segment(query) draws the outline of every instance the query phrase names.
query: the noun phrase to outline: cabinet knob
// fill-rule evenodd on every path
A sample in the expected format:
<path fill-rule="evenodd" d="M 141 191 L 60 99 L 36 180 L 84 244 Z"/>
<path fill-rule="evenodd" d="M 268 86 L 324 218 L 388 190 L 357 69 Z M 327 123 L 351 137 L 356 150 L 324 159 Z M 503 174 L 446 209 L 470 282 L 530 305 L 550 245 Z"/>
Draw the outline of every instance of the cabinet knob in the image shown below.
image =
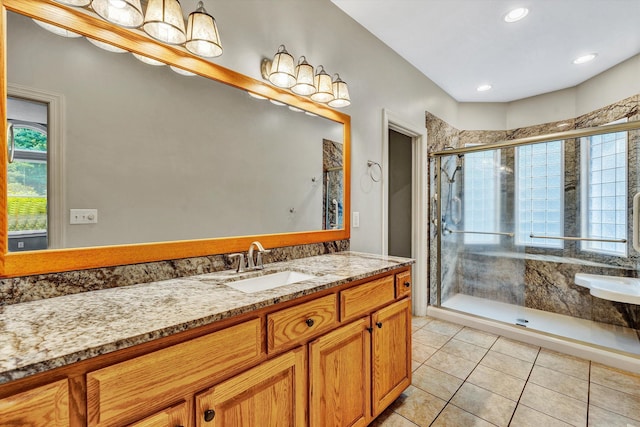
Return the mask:
<path fill-rule="evenodd" d="M 370 333 L 372 333 L 373 329 L 372 327 L 367 327 L 366 330 Z"/>
<path fill-rule="evenodd" d="M 408 288 L 409 287 L 411 286 L 411 283 L 407 281 L 408 282 L 404 282 L 404 286 Z"/>
<path fill-rule="evenodd" d="M 215 416 L 215 411 L 211 409 L 209 409 L 204 411 L 204 420 L 207 422 L 209 422 L 213 420 Z"/>
<path fill-rule="evenodd" d="M 383 325 L 382 322 L 376 322 L 376 326 L 379 328 L 382 328 Z"/>
<path fill-rule="evenodd" d="M 314 325 L 314 321 L 311 317 L 304 322 L 306 323 L 308 327 L 312 327 Z"/>

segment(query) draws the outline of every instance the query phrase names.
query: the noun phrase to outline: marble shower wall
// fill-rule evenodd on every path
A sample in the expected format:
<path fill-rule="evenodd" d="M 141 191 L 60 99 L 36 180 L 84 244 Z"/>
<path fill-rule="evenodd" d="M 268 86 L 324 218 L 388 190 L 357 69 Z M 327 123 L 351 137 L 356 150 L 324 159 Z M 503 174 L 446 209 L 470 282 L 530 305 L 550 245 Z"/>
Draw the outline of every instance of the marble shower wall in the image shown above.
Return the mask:
<path fill-rule="evenodd" d="M 164 280 L 208 273 L 230 269 L 236 267 L 227 254 L 207 256 L 101 268 L 49 274 L 0 279 L 0 306 L 21 303 L 70 294 Z M 264 255 L 264 263 L 277 262 L 349 250 L 350 240 L 342 240 L 322 243 L 276 248 L 272 248 L 270 253 Z"/>
<path fill-rule="evenodd" d="M 574 284 L 575 272 L 638 277 L 640 258 L 629 242 L 629 258 L 609 257 L 580 251 L 577 243 L 567 242 L 563 250 L 555 250 L 527 247 L 526 252 L 485 247 L 465 251 L 461 235 L 449 235 L 444 238 L 442 248 L 443 260 L 442 301 L 452 294 L 462 293 L 537 309 L 610 324 L 635 328 L 640 331 L 640 306 L 615 302 L 592 297 L 587 289 Z M 560 131 L 603 125 L 625 117 L 630 121 L 640 120 L 640 94 L 573 119 L 504 131 L 459 131 L 430 113 L 425 114 L 430 151 L 442 150 L 446 146 L 458 148 L 469 144 L 488 143 L 553 133 Z M 565 144 L 565 165 L 575 165 L 565 170 L 565 236 L 579 236 L 580 187 L 579 172 L 580 150 L 576 140 L 568 140 Z M 630 169 L 629 178 L 628 219 L 631 224 L 632 196 L 640 190 L 640 179 L 638 158 L 640 149 L 640 131 L 630 131 L 628 140 Z M 430 304 L 436 304 L 436 231 L 430 223 Z M 508 224 L 513 213 L 513 190 L 501 195 L 504 219 Z M 502 153 L 506 168 L 513 167 L 513 155 Z M 434 195 L 436 174 L 431 172 L 430 195 Z M 448 185 L 443 185 L 443 201 L 446 193 Z"/>

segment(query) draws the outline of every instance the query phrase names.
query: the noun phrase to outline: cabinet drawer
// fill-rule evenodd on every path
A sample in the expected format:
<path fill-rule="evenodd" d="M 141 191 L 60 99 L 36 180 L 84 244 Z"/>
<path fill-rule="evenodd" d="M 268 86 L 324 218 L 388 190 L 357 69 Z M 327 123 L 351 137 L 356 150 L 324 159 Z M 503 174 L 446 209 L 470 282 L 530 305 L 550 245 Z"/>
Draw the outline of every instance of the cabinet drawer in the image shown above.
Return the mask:
<path fill-rule="evenodd" d="M 407 295 L 411 294 L 412 283 L 412 279 L 411 270 L 403 272 L 396 275 L 395 283 L 396 289 L 396 297 L 401 298 Z"/>
<path fill-rule="evenodd" d="M 232 369 L 247 366 L 262 359 L 262 321 L 258 318 L 182 343 L 113 365 L 87 374 L 87 390 L 88 426 L 111 425 L 134 419 L 153 413 L 177 401 L 190 391 L 209 385 L 211 381 Z"/>
<path fill-rule="evenodd" d="M 393 301 L 395 297 L 394 282 L 394 276 L 387 276 L 340 292 L 340 297 L 341 321 L 348 320 L 361 315 L 369 313 L 376 308 Z"/>
<path fill-rule="evenodd" d="M 160 411 L 155 414 L 135 423 L 132 424 L 128 427 L 153 427 L 186 426 L 190 424 L 190 415 L 192 411 L 189 404 L 186 402 L 182 402 L 182 403 Z"/>
<path fill-rule="evenodd" d="M 337 323 L 337 297 L 334 293 L 315 300 L 275 312 L 271 314 L 267 315 L 268 331 L 268 352 L 271 353 L 288 348 L 329 328 L 334 327 Z"/>
<path fill-rule="evenodd" d="M 68 384 L 67 380 L 61 380 L 56 382 L 5 398 L 0 400 L 0 424 L 4 426 L 34 426 L 61 427 L 69 425 L 69 397 Z"/>

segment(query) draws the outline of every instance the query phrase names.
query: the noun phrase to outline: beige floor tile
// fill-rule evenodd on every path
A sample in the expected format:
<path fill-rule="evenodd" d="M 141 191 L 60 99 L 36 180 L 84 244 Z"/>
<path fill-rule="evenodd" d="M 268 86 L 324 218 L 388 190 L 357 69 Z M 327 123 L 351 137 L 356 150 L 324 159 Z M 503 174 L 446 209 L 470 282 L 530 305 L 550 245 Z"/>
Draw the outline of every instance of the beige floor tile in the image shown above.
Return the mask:
<path fill-rule="evenodd" d="M 422 328 L 424 326 L 431 321 L 431 319 L 424 317 L 413 316 L 412 319 L 412 329 L 414 330 Z"/>
<path fill-rule="evenodd" d="M 589 404 L 593 405 L 640 422 L 640 397 L 618 391 L 592 382 L 590 386 Z"/>
<path fill-rule="evenodd" d="M 622 371 L 596 363 L 592 363 L 590 381 L 628 394 L 640 397 L 640 375 Z"/>
<path fill-rule="evenodd" d="M 588 427 L 640 427 L 640 423 L 637 421 L 623 416 L 592 405 L 590 405 L 589 408 Z"/>
<path fill-rule="evenodd" d="M 443 335 L 435 332 L 424 329 L 420 329 L 412 333 L 412 338 L 414 342 L 419 342 L 423 344 L 438 348 L 442 347 L 443 345 L 451 339 L 451 337 L 447 335 Z"/>
<path fill-rule="evenodd" d="M 418 426 L 400 415 L 395 413 L 391 410 L 387 410 L 378 416 L 370 425 L 370 427 L 415 427 Z"/>
<path fill-rule="evenodd" d="M 412 341 L 412 360 L 421 363 L 425 362 L 429 357 L 435 353 L 439 349 L 432 347 L 428 346 L 416 341 Z"/>
<path fill-rule="evenodd" d="M 463 326 L 449 322 L 438 319 L 434 319 L 425 325 L 423 328 L 443 335 L 453 336 L 461 330 Z"/>
<path fill-rule="evenodd" d="M 588 381 L 573 377 L 548 368 L 543 367 L 535 364 L 528 381 L 585 402 L 588 402 L 588 397 L 589 385 Z"/>
<path fill-rule="evenodd" d="M 451 401 L 454 405 L 495 425 L 505 427 L 507 427 L 516 407 L 516 402 L 467 382 L 462 385 Z"/>
<path fill-rule="evenodd" d="M 564 354 L 543 348 L 542 348 L 535 363 L 537 365 L 543 366 L 550 369 L 585 380 L 589 380 L 589 372 L 590 362 L 587 360 Z"/>
<path fill-rule="evenodd" d="M 487 349 L 478 346 L 454 339 L 452 339 L 442 346 L 441 350 L 454 355 L 471 361 L 477 363 L 481 360 L 487 352 Z"/>
<path fill-rule="evenodd" d="M 417 387 L 435 396 L 447 401 L 453 396 L 463 382 L 463 380 L 428 366 L 422 365 L 413 373 L 412 382 L 413 386 Z"/>
<path fill-rule="evenodd" d="M 455 335 L 456 339 L 472 344 L 485 348 L 490 348 L 495 342 L 499 337 L 496 335 L 474 329 L 472 328 L 466 327 Z"/>
<path fill-rule="evenodd" d="M 442 350 L 439 350 L 430 357 L 425 363 L 425 364 L 461 379 L 466 379 L 476 366 L 476 363 L 462 358 L 446 352 Z"/>
<path fill-rule="evenodd" d="M 538 354 L 540 347 L 535 346 L 518 341 L 513 340 L 500 336 L 491 348 L 492 350 L 529 362 L 534 362 Z"/>
<path fill-rule="evenodd" d="M 412 372 L 416 370 L 419 366 L 421 366 L 423 362 L 420 362 L 412 359 Z"/>
<path fill-rule="evenodd" d="M 527 379 L 534 364 L 506 355 L 490 350 L 480 363 L 481 365 L 489 367 L 524 380 Z"/>
<path fill-rule="evenodd" d="M 478 386 L 512 400 L 518 401 L 525 385 L 525 381 L 521 379 L 505 374 L 499 371 L 482 365 L 478 365 L 466 381 Z"/>
<path fill-rule="evenodd" d="M 547 427 L 571 427 L 571 425 L 523 405 L 519 404 L 517 407 L 514 415 L 510 424 L 511 427 L 538 427 L 542 426 Z"/>
<path fill-rule="evenodd" d="M 410 421 L 420 426 L 427 426 L 431 424 L 446 405 L 446 401 L 439 398 L 416 387 L 410 386 L 392 405 L 393 410 L 398 414 Z"/>
<path fill-rule="evenodd" d="M 431 426 L 436 427 L 493 427 L 494 425 L 449 403 L 445 408 L 444 411 L 440 414 L 436 420 Z"/>
<path fill-rule="evenodd" d="M 532 383 L 527 383 L 526 387 L 520 400 L 520 403 L 531 408 L 568 423 L 577 426 L 586 426 L 587 420 L 587 403 L 578 400 L 545 388 Z"/>

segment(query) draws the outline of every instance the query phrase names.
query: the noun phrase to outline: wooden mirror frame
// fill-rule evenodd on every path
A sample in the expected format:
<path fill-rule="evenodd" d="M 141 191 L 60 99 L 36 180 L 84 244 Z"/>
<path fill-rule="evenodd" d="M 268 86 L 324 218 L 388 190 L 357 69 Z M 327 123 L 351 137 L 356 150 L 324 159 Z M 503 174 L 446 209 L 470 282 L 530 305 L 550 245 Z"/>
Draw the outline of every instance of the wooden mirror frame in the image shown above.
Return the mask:
<path fill-rule="evenodd" d="M 280 247 L 350 239 L 350 116 L 218 65 L 189 53 L 183 48 L 163 44 L 148 37 L 139 31 L 125 29 L 111 24 L 84 10 L 63 5 L 52 0 L 0 0 L 2 7 L 0 26 L 2 37 L 0 52 L 0 63 L 2 67 L 0 78 L 0 114 L 5 124 L 7 120 L 7 62 L 6 35 L 7 10 L 66 28 L 75 32 L 163 62 L 189 70 L 201 76 L 295 106 L 336 122 L 343 124 L 343 132 L 344 228 L 337 230 L 328 230 L 243 236 L 94 247 L 17 252 L 8 252 L 7 190 L 0 199 L 0 277 L 14 277 L 167 260 L 227 253 L 246 250 L 252 241 L 259 240 L 267 248 Z M 0 131 L 1 146 L 0 163 L 4 165 L 0 171 L 0 186 L 7 189 L 7 133 L 4 124 Z"/>

